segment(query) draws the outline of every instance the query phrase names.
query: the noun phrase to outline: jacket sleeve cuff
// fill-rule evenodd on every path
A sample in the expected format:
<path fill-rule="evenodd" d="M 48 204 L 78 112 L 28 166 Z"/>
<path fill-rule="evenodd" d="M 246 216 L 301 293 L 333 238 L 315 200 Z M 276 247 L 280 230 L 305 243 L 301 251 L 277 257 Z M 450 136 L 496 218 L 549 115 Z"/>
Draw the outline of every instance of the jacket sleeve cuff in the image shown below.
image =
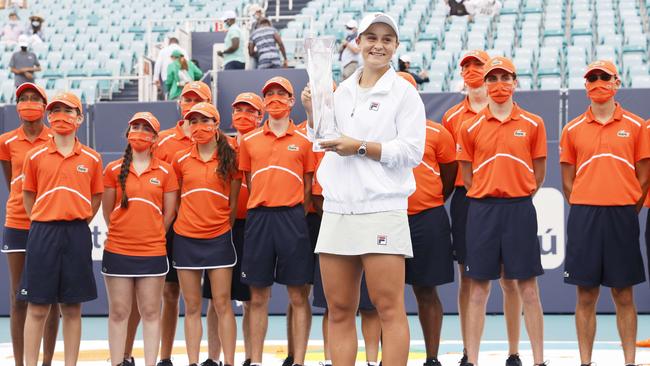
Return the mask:
<path fill-rule="evenodd" d="M 399 148 L 396 144 L 394 140 L 385 143 L 381 143 L 381 151 L 380 162 L 389 166 L 390 167 L 395 166 L 396 164 L 397 155 L 399 154 Z"/>

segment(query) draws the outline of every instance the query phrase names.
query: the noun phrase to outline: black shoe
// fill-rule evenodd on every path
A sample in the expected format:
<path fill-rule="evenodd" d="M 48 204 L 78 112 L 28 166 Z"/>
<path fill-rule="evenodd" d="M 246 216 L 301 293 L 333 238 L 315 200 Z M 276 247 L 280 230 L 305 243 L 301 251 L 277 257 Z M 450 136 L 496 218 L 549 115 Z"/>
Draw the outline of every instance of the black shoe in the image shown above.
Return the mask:
<path fill-rule="evenodd" d="M 442 366 L 440 362 L 439 362 L 437 358 L 427 358 L 425 364 L 424 362 L 423 366 Z"/>
<path fill-rule="evenodd" d="M 156 366 L 173 366 L 171 359 L 163 359 L 159 361 Z"/>
<path fill-rule="evenodd" d="M 221 361 L 217 362 L 213 361 L 213 360 L 209 358 L 200 364 L 200 366 L 222 366 L 222 365 Z"/>
<path fill-rule="evenodd" d="M 293 362 L 294 360 L 293 356 L 290 356 L 290 355 L 286 357 L 282 364 L 282 366 L 293 366 Z"/>
<path fill-rule="evenodd" d="M 187 365 L 189 366 L 199 366 L 195 363 L 191 364 Z"/>
<path fill-rule="evenodd" d="M 251 366 L 251 359 L 246 359 L 242 364 L 242 366 Z"/>
<path fill-rule="evenodd" d="M 522 366 L 522 363 L 520 359 L 518 354 L 511 354 L 506 361 L 505 366 Z"/>
<path fill-rule="evenodd" d="M 135 366 L 135 362 L 133 357 L 129 358 L 131 359 L 127 359 L 125 358 L 122 363 L 123 366 Z"/>
<path fill-rule="evenodd" d="M 466 353 L 464 352 L 463 351 L 463 355 L 459 362 L 458 362 L 460 366 L 465 366 L 467 364 L 468 358 Z"/>

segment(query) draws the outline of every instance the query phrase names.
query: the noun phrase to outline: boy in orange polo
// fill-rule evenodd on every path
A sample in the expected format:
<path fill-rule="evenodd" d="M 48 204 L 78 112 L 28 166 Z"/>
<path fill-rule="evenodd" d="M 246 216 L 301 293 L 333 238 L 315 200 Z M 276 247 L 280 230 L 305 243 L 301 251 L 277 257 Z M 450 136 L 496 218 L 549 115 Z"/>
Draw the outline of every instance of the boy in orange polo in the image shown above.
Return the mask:
<path fill-rule="evenodd" d="M 641 118 L 624 109 L 615 101 L 614 97 L 621 83 L 616 67 L 612 62 L 599 60 L 590 64 L 584 76 L 586 80 L 585 85 L 591 104 L 587 110 L 564 127 L 560 144 L 560 159 L 564 192 L 571 206 L 567 224 L 567 254 L 565 263 L 564 282 L 577 286 L 576 326 L 582 365 L 590 365 L 596 326 L 596 308 L 601 285 L 611 288 L 612 297 L 616 305 L 617 321 L 626 365 L 635 365 L 635 346 L 637 322 L 633 293 L 633 286 L 646 280 L 640 247 L 638 215 L 647 194 L 650 147 L 647 125 Z"/>
<path fill-rule="evenodd" d="M 51 136 L 49 129 L 44 125 L 45 109 L 47 102 L 47 96 L 45 90 L 33 83 L 24 83 L 17 88 L 16 95 L 18 116 L 21 122 L 21 126 L 0 136 L 0 157 L 5 175 L 9 195 L 6 205 L 6 217 L 1 251 L 7 255 L 7 259 L 10 278 L 10 297 L 11 305 L 10 322 L 14 360 L 16 365 L 22 365 L 23 355 L 23 345 L 24 323 L 27 306 L 25 302 L 17 299 L 16 295 L 24 268 L 26 247 L 30 223 L 24 208 L 22 197 L 22 170 L 25 156 L 28 151 L 48 141 Z M 58 330 L 59 316 L 59 310 L 57 305 L 54 310 L 50 312 L 45 326 L 44 339 L 43 364 L 47 365 L 51 364 Z"/>
<path fill-rule="evenodd" d="M 466 329 L 468 361 L 465 365 L 476 365 L 485 318 L 485 311 L 490 289 L 490 281 L 501 277 L 516 280 L 523 307 L 535 365 L 545 365 L 543 355 L 543 317 L 536 277 L 543 274 L 537 232 L 537 219 L 532 197 L 542 184 L 545 176 L 546 152 L 546 135 L 543 119 L 522 109 L 511 99 L 517 84 L 515 68 L 511 60 L 503 57 L 495 57 L 488 61 L 483 71 L 489 97 L 488 106 L 471 119 L 463 123 L 458 133 L 457 158 L 460 162 L 465 185 L 470 202 L 468 212 L 466 237 L 467 253 L 465 260 L 465 275 L 471 279 L 470 302 L 468 309 L 467 324 L 473 324 Z"/>
<path fill-rule="evenodd" d="M 77 362 L 81 333 L 81 303 L 95 299 L 97 295 L 92 265 L 92 239 L 88 225 L 99 208 L 103 191 L 101 155 L 78 141 L 75 134 L 83 119 L 81 100 L 72 93 L 65 92 L 56 95 L 46 108 L 53 137 L 43 145 L 35 148 L 27 153 L 23 169 L 23 198 L 25 209 L 32 222 L 27 244 L 28 248 L 20 297 L 29 302 L 25 327 L 25 361 L 27 366 L 37 366 L 44 323 L 52 304 L 59 303 L 63 320 L 66 365 L 73 365 Z"/>
<path fill-rule="evenodd" d="M 250 191 L 241 277 L 243 282 L 251 286 L 251 315 L 252 365 L 262 363 L 262 353 L 267 321 L 271 285 L 275 282 L 286 285 L 293 313 L 294 360 L 295 364 L 303 365 L 311 322 L 311 311 L 308 301 L 308 291 L 313 275 L 313 258 L 305 216 L 306 209 L 309 205 L 314 164 L 311 143 L 305 134 L 296 128 L 290 118 L 291 109 L 295 103 L 293 87 L 286 78 L 276 77 L 267 81 L 262 90 L 265 108 L 269 113 L 269 119 L 262 126 L 243 136 L 240 148 L 240 168 L 245 174 Z"/>

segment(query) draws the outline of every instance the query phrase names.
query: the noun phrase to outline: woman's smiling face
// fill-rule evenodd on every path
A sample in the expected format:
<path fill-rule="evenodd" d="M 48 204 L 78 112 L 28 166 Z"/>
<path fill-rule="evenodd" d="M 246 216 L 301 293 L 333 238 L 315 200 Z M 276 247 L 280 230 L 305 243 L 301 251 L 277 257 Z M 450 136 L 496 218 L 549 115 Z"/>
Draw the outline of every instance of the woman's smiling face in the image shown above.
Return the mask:
<path fill-rule="evenodd" d="M 377 23 L 370 26 L 364 33 L 359 36 L 359 44 L 364 62 L 365 66 L 376 68 L 384 67 L 390 64 L 390 62 L 399 44 L 396 34 L 390 26 L 382 23 Z"/>

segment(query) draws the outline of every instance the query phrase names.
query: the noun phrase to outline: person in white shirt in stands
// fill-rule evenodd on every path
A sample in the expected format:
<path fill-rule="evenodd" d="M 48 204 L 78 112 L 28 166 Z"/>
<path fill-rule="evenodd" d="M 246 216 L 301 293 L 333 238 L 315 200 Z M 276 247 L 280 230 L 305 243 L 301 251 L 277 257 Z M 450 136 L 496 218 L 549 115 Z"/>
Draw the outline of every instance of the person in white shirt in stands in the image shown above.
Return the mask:
<path fill-rule="evenodd" d="M 342 80 L 346 79 L 354 73 L 359 66 L 360 56 L 360 49 L 356 41 L 357 35 L 358 25 L 355 20 L 351 19 L 345 24 L 346 32 L 346 36 L 340 47 L 339 59 L 341 62 L 342 76 Z"/>
<path fill-rule="evenodd" d="M 332 140 L 319 142 L 326 152 L 317 173 L 324 197 L 322 222 L 315 252 L 319 254 L 320 266 L 329 314 L 328 327 L 333 365 L 354 365 L 357 352 L 357 336 L 355 316 L 358 307 L 361 276 L 364 271 L 370 297 L 378 312 L 382 331 L 382 361 L 387 365 L 407 365 L 410 341 L 409 329 L 404 306 L 405 257 L 412 257 L 413 253 L 407 214 L 408 196 L 416 190 L 413 169 L 420 164 L 424 153 L 426 117 L 423 103 L 417 91 L 410 83 L 398 76 L 391 66 L 391 60 L 399 45 L 398 25 L 391 16 L 381 13 L 371 13 L 361 21 L 357 38 L 364 65 L 338 87 L 334 95 L 334 115 L 341 137 Z M 308 134 L 314 140 L 311 93 L 308 87 L 302 93 L 302 101 L 308 116 Z"/>
<path fill-rule="evenodd" d="M 184 56 L 188 54 L 179 44 L 178 38 L 173 37 L 169 37 L 168 41 L 168 45 L 160 50 L 154 66 L 154 72 L 153 76 L 154 82 L 159 91 L 163 95 L 162 99 L 164 99 L 168 91 L 166 90 L 165 83 L 167 79 L 168 72 L 168 67 L 173 61 L 171 58 L 172 53 L 177 50 L 181 52 Z"/>

